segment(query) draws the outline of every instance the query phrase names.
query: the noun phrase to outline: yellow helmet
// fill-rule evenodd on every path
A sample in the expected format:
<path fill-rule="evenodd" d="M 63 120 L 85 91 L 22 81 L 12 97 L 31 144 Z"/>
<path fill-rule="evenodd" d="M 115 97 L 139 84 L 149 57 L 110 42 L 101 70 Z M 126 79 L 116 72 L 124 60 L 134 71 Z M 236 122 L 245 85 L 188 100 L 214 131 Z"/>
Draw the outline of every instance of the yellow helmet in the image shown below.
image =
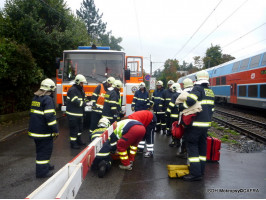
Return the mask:
<path fill-rule="evenodd" d="M 79 74 L 77 76 L 76 74 L 75 80 L 74 80 L 77 85 L 78 85 L 82 82 L 83 83 L 87 83 L 86 79 L 83 75 Z"/>
<path fill-rule="evenodd" d="M 163 86 L 163 82 L 159 80 L 158 82 L 157 80 L 156 86 Z"/>
<path fill-rule="evenodd" d="M 169 80 L 167 83 L 167 85 L 173 85 L 175 82 L 173 80 Z"/>
<path fill-rule="evenodd" d="M 106 81 L 108 82 L 106 83 L 113 84 L 115 80 L 115 78 L 113 77 L 108 77 Z"/>
<path fill-rule="evenodd" d="M 197 81 L 204 80 L 209 81 L 209 73 L 205 70 L 203 70 L 196 73 L 196 75 Z"/>
<path fill-rule="evenodd" d="M 109 119 L 108 119 L 104 117 L 100 119 L 98 123 L 98 127 L 103 127 L 108 128 L 110 126 L 110 122 Z"/>
<path fill-rule="evenodd" d="M 179 83 L 174 83 L 171 87 L 171 88 L 173 92 L 178 92 L 176 91 L 181 90 L 181 87 Z"/>
<path fill-rule="evenodd" d="M 119 80 L 115 80 L 112 85 L 113 88 L 118 88 L 118 89 L 122 88 L 122 82 Z"/>
<path fill-rule="evenodd" d="M 144 82 L 142 82 L 139 84 L 139 88 L 141 88 L 146 87 Z"/>
<path fill-rule="evenodd" d="M 183 80 L 184 89 L 185 88 L 194 86 L 193 85 L 193 81 L 189 78 L 187 78 Z"/>
<path fill-rule="evenodd" d="M 41 84 L 40 89 L 46 91 L 55 91 L 56 86 L 55 85 L 54 81 L 48 78 L 47 78 L 41 82 Z"/>

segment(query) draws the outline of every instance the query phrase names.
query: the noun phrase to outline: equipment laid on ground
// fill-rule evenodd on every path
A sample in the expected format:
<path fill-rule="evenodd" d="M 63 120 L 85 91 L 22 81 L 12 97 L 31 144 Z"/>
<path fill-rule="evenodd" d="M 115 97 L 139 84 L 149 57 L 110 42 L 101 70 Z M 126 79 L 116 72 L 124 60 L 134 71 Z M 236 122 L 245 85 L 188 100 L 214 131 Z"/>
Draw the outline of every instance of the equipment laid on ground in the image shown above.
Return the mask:
<path fill-rule="evenodd" d="M 185 175 L 189 174 L 189 170 L 188 165 L 167 165 L 168 170 L 168 174 L 169 178 L 179 178 L 184 176 Z"/>
<path fill-rule="evenodd" d="M 207 152 L 206 157 L 207 161 L 219 161 L 220 159 L 220 151 L 219 151 L 221 147 L 221 140 L 219 140 L 219 139 L 208 136 L 207 139 Z"/>

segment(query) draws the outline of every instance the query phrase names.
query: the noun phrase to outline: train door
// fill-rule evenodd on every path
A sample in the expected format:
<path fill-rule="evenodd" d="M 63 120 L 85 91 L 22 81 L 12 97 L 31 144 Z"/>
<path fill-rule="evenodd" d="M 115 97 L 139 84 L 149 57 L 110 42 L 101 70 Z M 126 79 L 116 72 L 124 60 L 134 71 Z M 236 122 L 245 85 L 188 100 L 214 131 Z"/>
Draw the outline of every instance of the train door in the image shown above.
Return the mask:
<path fill-rule="evenodd" d="M 232 83 L 230 89 L 230 103 L 232 103 L 236 104 L 237 102 L 237 84 L 236 83 Z"/>

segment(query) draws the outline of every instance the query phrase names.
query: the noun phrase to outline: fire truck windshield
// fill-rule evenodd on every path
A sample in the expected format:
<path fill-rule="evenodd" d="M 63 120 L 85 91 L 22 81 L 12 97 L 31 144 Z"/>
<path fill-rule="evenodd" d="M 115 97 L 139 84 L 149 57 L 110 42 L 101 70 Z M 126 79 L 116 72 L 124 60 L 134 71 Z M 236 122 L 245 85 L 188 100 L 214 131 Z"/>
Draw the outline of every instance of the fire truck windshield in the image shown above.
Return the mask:
<path fill-rule="evenodd" d="M 93 83 L 99 83 L 104 81 L 111 76 L 122 81 L 123 82 L 124 57 L 124 53 L 108 53 L 98 52 L 100 53 L 92 52 L 75 52 L 71 53 L 65 52 L 64 57 L 64 66 L 63 81 L 70 81 L 74 80 L 74 79 L 77 74 L 81 74 L 85 76 L 87 80 L 88 84 Z"/>

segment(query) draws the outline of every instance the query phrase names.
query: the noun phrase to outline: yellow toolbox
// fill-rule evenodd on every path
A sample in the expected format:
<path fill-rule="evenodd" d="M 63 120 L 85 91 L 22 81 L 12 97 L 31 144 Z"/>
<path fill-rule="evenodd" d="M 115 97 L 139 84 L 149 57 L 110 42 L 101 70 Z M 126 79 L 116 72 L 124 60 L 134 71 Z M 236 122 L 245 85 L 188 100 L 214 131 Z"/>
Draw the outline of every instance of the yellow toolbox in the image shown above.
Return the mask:
<path fill-rule="evenodd" d="M 188 165 L 167 165 L 168 171 L 168 176 L 171 178 L 178 178 L 183 176 L 189 174 L 189 170 Z"/>

